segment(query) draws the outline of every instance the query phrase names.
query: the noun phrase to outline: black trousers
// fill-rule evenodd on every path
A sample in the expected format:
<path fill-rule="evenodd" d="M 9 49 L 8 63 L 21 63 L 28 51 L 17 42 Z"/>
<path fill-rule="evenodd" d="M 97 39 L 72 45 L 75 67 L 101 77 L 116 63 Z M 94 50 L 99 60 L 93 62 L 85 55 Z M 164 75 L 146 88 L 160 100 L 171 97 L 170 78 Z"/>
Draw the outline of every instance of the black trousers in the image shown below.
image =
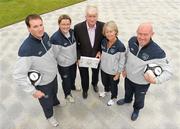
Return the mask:
<path fill-rule="evenodd" d="M 83 91 L 83 92 L 87 92 L 89 88 L 89 73 L 88 68 L 83 67 L 79 67 L 80 75 L 81 79 L 81 83 Z M 92 68 L 92 80 L 91 84 L 94 86 L 97 85 L 98 81 L 99 67 L 99 65 L 97 69 Z"/>
<path fill-rule="evenodd" d="M 38 86 L 35 87 L 36 89 L 42 91 L 45 95 L 49 96 L 47 98 L 43 97 L 39 99 L 39 101 L 41 105 L 44 112 L 45 116 L 47 119 L 53 116 L 53 106 L 55 106 L 59 104 L 60 104 L 60 103 L 57 97 L 58 86 L 57 79 L 57 75 L 54 80 L 50 83 L 46 85 Z"/>
<path fill-rule="evenodd" d="M 71 94 L 71 89 L 75 89 L 75 85 L 76 71 L 77 67 L 76 69 L 76 63 L 72 65 L 67 67 L 63 67 L 58 65 L 59 74 L 60 74 L 62 81 L 62 85 L 65 96 L 66 97 Z"/>
<path fill-rule="evenodd" d="M 101 70 L 101 75 L 102 83 L 104 86 L 104 91 L 107 92 L 111 91 L 111 99 L 117 98 L 118 92 L 118 87 L 119 79 L 117 80 L 112 79 L 114 78 L 114 75 L 112 75 L 108 74 Z"/>
<path fill-rule="evenodd" d="M 139 110 L 143 108 L 144 106 L 145 97 L 146 93 L 147 92 L 150 85 L 150 84 L 141 85 L 134 83 L 127 78 L 125 78 L 125 102 L 129 103 L 130 102 L 131 102 L 133 98 L 133 94 L 135 99 L 133 106 L 133 107 L 135 110 Z"/>

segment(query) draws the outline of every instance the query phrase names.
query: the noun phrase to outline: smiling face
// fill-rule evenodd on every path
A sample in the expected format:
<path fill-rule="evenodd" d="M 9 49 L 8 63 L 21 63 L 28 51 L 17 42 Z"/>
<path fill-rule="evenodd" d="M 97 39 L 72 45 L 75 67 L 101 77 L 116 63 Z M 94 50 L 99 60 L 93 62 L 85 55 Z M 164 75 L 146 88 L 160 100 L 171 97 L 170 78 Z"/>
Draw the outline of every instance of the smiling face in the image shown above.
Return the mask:
<path fill-rule="evenodd" d="M 90 6 L 91 7 L 87 7 L 86 12 L 86 20 L 89 27 L 94 27 L 94 26 L 96 23 L 98 18 L 98 14 L 97 9 L 96 7 Z"/>
<path fill-rule="evenodd" d="M 108 42 L 114 42 L 116 39 L 116 34 L 115 30 L 108 26 L 107 26 L 105 30 L 105 34 L 106 38 L 110 41 Z"/>
<path fill-rule="evenodd" d="M 153 30 L 152 25 L 149 23 L 143 23 L 138 27 L 137 34 L 137 39 L 138 41 L 140 46 L 144 46 L 148 44 L 154 33 Z"/>
<path fill-rule="evenodd" d="M 107 38 L 110 43 L 114 43 L 116 40 L 116 38 L 118 34 L 118 28 L 115 22 L 114 21 L 110 21 L 106 23 L 105 24 L 103 28 L 103 35 Z"/>
<path fill-rule="evenodd" d="M 59 22 L 59 27 L 62 32 L 62 33 L 67 34 L 69 32 L 71 25 L 71 21 L 68 19 L 62 19 L 60 23 Z"/>
<path fill-rule="evenodd" d="M 43 23 L 41 19 L 31 19 L 29 22 L 30 27 L 29 25 L 28 28 L 28 29 L 31 34 L 35 37 L 39 39 L 41 39 L 44 34 L 44 28 Z"/>

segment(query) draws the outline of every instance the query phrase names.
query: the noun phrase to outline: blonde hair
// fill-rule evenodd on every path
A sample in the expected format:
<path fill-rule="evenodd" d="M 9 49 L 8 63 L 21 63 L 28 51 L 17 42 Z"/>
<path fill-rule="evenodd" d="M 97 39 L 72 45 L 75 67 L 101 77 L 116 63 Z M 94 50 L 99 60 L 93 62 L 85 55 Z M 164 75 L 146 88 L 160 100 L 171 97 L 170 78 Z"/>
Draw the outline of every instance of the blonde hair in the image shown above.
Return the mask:
<path fill-rule="evenodd" d="M 115 22 L 114 21 L 110 21 L 106 23 L 105 24 L 103 28 L 103 32 L 102 32 L 105 37 L 105 32 L 107 27 L 108 27 L 115 31 L 116 33 L 116 37 L 118 34 L 118 28 Z"/>

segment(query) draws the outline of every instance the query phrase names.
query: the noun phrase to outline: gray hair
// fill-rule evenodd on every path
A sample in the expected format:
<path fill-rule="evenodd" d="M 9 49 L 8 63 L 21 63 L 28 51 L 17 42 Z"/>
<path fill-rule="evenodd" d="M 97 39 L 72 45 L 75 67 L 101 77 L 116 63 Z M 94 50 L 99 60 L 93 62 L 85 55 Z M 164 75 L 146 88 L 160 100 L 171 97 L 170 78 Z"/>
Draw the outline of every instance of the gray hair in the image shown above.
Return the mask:
<path fill-rule="evenodd" d="M 98 10 L 97 6 L 93 5 L 87 5 L 86 10 L 85 11 L 86 15 L 90 13 L 91 12 L 96 12 L 98 15 Z"/>

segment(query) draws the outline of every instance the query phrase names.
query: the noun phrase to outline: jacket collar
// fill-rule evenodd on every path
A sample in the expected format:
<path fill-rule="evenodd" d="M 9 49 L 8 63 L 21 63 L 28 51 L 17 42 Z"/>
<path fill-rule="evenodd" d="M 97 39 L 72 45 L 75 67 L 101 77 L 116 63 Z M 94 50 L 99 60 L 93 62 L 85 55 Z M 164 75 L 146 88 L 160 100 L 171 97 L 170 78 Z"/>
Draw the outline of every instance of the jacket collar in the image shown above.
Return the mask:
<path fill-rule="evenodd" d="M 60 34 L 61 35 L 65 38 L 67 39 L 67 38 L 59 28 L 58 31 Z M 73 30 L 71 29 L 69 30 L 70 36 L 71 38 L 73 34 Z"/>
<path fill-rule="evenodd" d="M 152 37 L 149 42 L 144 46 L 141 48 L 147 48 L 151 43 L 152 45 L 153 40 L 152 39 Z M 136 36 L 136 43 L 139 47 L 139 43 Z"/>
<path fill-rule="evenodd" d="M 41 42 L 41 39 L 39 39 L 35 37 L 30 33 L 29 36 L 29 38 L 36 41 Z M 45 32 L 42 38 L 42 40 L 45 36 Z"/>

